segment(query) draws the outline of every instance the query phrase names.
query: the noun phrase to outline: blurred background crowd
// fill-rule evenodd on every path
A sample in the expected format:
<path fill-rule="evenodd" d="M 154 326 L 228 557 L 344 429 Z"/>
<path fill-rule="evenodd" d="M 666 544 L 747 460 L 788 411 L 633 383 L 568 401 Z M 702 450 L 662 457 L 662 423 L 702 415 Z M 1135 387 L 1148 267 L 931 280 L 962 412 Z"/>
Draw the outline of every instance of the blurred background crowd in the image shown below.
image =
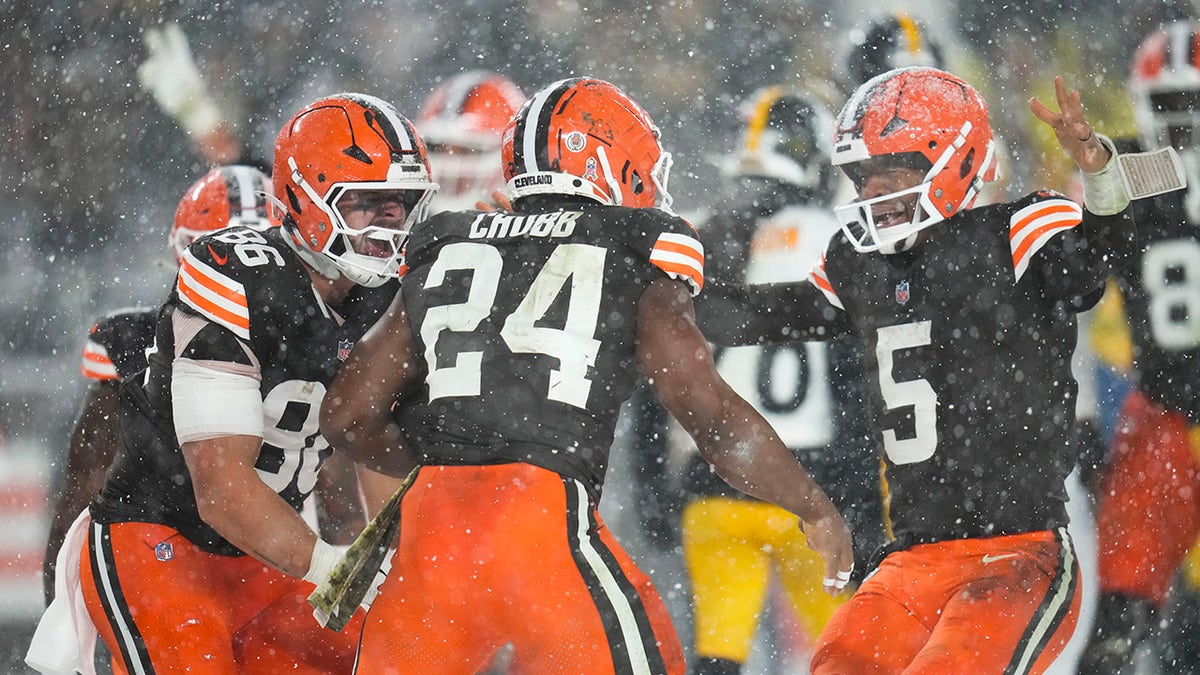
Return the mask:
<path fill-rule="evenodd" d="M 564 76 L 589 74 L 615 82 L 644 104 L 663 131 L 664 146 L 676 156 L 670 187 L 682 215 L 703 214 L 717 198 L 721 167 L 733 150 L 739 133 L 738 104 L 763 85 L 788 84 L 810 91 L 836 112 L 848 92 L 843 56 L 867 22 L 888 12 L 906 11 L 925 22 L 952 70 L 978 87 L 991 105 L 992 123 L 1009 151 L 1002 188 L 1010 197 L 1041 187 L 1067 188 L 1070 168 L 1027 111 L 1029 96 L 1049 99 L 1055 73 L 1077 88 L 1098 128 L 1114 137 L 1134 135 L 1132 107 L 1125 88 L 1131 57 L 1140 39 L 1161 22 L 1200 15 L 1194 0 L 891 0 L 779 0 L 635 2 L 631 0 L 461 0 L 449 2 L 311 0 L 215 2 L 176 0 L 50 0 L 0 4 L 4 149 L 0 162 L 0 348 L 0 671 L 25 672 L 19 661 L 41 606 L 40 566 L 48 507 L 84 384 L 79 375 L 79 353 L 92 320 L 115 308 L 159 303 L 174 272 L 164 237 L 181 191 L 211 166 L 180 127 L 139 84 L 138 68 L 147 58 L 144 30 L 173 21 L 183 28 L 212 97 L 228 121 L 233 145 L 229 159 L 265 160 L 279 126 L 298 108 L 321 95 L 356 90 L 390 100 L 409 118 L 440 81 L 462 71 L 482 68 L 506 74 L 527 93 Z M 603 511 L 637 557 L 643 536 L 636 513 L 620 513 L 619 480 L 614 480 Z M 659 582 L 669 601 L 685 604 L 685 589 Z"/>

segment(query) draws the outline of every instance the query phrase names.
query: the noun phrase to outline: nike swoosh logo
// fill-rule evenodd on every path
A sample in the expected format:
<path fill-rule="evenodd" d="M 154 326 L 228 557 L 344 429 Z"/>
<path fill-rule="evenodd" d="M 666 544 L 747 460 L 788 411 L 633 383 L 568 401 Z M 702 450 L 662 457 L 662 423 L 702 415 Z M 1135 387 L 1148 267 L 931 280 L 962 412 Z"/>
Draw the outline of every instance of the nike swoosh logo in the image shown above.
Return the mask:
<path fill-rule="evenodd" d="M 211 245 L 206 245 L 209 252 L 213 258 L 219 266 L 223 266 L 227 263 L 228 259 L 228 255 L 222 256 L 218 255 L 211 247 Z"/>
<path fill-rule="evenodd" d="M 1008 553 L 1010 554 L 988 555 L 983 556 L 982 561 L 985 565 L 999 560 L 1016 557 L 1019 554 L 1013 553 Z"/>

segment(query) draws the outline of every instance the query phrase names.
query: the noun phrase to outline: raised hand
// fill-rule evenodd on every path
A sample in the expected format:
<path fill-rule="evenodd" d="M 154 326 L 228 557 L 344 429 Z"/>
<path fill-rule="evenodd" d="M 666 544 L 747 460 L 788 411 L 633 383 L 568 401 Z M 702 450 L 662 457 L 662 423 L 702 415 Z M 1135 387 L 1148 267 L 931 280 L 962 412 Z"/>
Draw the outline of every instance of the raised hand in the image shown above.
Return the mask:
<path fill-rule="evenodd" d="M 176 120 L 188 133 L 199 135 L 209 132 L 221 122 L 220 113 L 208 98 L 206 87 L 201 74 L 194 61 L 187 38 L 180 27 L 172 22 L 159 27 L 151 26 L 144 30 L 143 37 L 148 53 L 147 59 L 138 67 L 138 78 L 142 87 L 152 95 L 163 111 Z"/>
<path fill-rule="evenodd" d="M 1063 78 L 1059 75 L 1055 79 L 1055 90 L 1059 113 L 1048 108 L 1035 97 L 1030 98 L 1029 105 L 1033 115 L 1053 129 L 1061 147 L 1084 172 L 1095 173 L 1104 168 L 1111 156 L 1110 152 L 1098 139 L 1091 125 L 1085 118 L 1079 92 L 1075 90 L 1067 91 Z"/>

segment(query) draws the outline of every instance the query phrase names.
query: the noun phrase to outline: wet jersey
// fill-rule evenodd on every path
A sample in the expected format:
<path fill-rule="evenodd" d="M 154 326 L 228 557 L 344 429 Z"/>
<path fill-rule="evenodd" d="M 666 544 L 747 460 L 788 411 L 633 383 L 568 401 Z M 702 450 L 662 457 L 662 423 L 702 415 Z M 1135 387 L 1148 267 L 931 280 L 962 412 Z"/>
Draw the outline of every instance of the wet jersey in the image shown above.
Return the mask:
<path fill-rule="evenodd" d="M 1187 192 L 1172 192 L 1154 199 L 1135 203 L 1135 213 L 1141 235 L 1142 247 L 1133 263 L 1117 275 L 1133 337 L 1133 371 L 1138 389 L 1155 402 L 1186 417 L 1192 425 L 1200 425 L 1200 224 L 1190 219 L 1184 202 Z"/>
<path fill-rule="evenodd" d="M 319 467 L 333 451 L 318 431 L 319 408 L 328 384 L 356 341 L 389 304 L 397 286 L 393 283 L 373 290 L 356 287 L 347 300 L 334 309 L 322 301 L 295 253 L 283 242 L 280 228 L 233 227 L 195 241 L 184 254 L 176 286 L 158 313 L 155 342 L 145 377 L 128 379 L 122 389 L 122 444 L 102 490 L 90 509 L 95 520 L 102 523 L 134 521 L 169 525 L 206 551 L 230 555 L 242 554 L 199 518 L 189 474 L 175 435 L 170 394 L 174 355 L 197 360 L 257 367 L 263 404 L 263 444 L 255 467 L 261 479 L 297 510 L 314 487 Z M 203 325 L 185 346 L 174 344 L 181 320 L 200 319 Z"/>
<path fill-rule="evenodd" d="M 90 331 L 81 357 L 81 371 L 87 379 L 99 381 L 114 381 L 130 376 L 146 367 L 146 349 L 152 345 L 157 310 L 148 308 L 131 308 L 116 311 L 98 321 Z"/>
<path fill-rule="evenodd" d="M 599 498 L 619 408 L 641 376 L 635 350 L 639 299 L 647 285 L 665 275 L 683 280 L 697 293 L 703 282 L 703 251 L 688 223 L 659 210 L 603 207 L 569 199 L 542 210 L 511 213 L 444 212 L 415 227 L 406 245 L 406 267 L 402 292 L 415 340 L 428 368 L 419 404 L 400 409 L 400 422 L 424 463 L 449 465 L 527 462 L 579 481 Z"/>
<path fill-rule="evenodd" d="M 965 211 L 925 231 L 926 240 L 913 250 L 893 255 L 859 253 L 838 233 L 808 282 L 736 289 L 713 288 L 715 301 L 704 307 L 711 339 L 733 343 L 816 337 L 849 331 L 862 339 L 864 365 L 868 374 L 873 432 L 885 459 L 892 525 L 900 546 L 918 542 L 1053 529 L 1066 523 L 1064 478 L 1075 464 L 1075 383 L 1069 366 L 1076 339 L 1075 313 L 1094 305 L 1107 277 L 1130 260 L 1136 248 L 1136 233 L 1128 210 L 1116 216 L 1099 218 L 1056 193 L 1037 193 L 1017 201 Z M 713 324 L 724 313 L 730 320 Z"/>

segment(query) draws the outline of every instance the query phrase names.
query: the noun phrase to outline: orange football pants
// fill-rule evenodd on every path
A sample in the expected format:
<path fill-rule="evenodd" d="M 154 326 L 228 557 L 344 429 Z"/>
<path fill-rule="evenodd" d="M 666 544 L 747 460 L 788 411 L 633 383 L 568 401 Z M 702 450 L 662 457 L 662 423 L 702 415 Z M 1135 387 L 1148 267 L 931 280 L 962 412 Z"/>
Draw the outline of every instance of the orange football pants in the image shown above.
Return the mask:
<path fill-rule="evenodd" d="M 505 644 L 511 644 L 514 672 L 581 675 L 614 675 L 619 673 L 682 674 L 685 668 L 683 653 L 665 606 L 648 578 L 634 564 L 603 523 L 582 484 L 551 471 L 523 463 L 483 466 L 424 466 L 402 502 L 398 548 L 387 577 L 366 616 L 356 671 L 359 675 L 425 673 L 448 675 L 477 673 Z"/>
<path fill-rule="evenodd" d="M 1079 613 L 1078 566 L 1066 528 L 1056 532 L 1044 531 L 1005 536 L 947 541 L 920 545 L 888 555 L 846 604 L 838 609 L 820 637 L 812 665 L 812 675 L 987 675 L 1043 673 L 1064 648 L 1075 629 Z"/>
<path fill-rule="evenodd" d="M 1200 533 L 1200 427 L 1190 428 L 1184 416 L 1161 407 L 1134 389 L 1124 402 L 1097 512 L 1100 590 L 1104 593 L 1119 593 L 1148 600 L 1162 607 L 1175 572 Z"/>
<path fill-rule="evenodd" d="M 275 570 L 249 556 L 232 557 L 209 554 L 194 546 L 174 529 L 162 525 L 130 522 L 106 525 L 93 522 L 81 558 L 81 581 L 88 612 L 112 655 L 114 674 L 186 672 L 196 674 L 264 673 L 351 673 L 361 624 L 362 612 L 339 634 L 319 627 L 306 600 L 314 585 Z"/>

